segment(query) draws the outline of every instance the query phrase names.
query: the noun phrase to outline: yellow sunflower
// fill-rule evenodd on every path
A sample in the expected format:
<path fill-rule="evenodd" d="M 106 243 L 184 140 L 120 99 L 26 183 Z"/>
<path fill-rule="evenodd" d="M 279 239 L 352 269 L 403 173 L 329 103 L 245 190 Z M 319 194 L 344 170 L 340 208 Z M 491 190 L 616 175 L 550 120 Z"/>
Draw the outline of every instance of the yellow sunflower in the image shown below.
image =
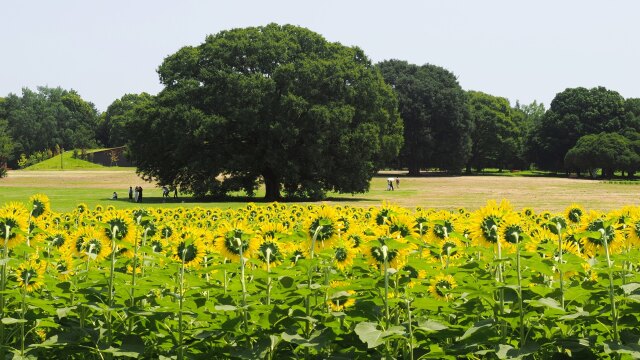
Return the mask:
<path fill-rule="evenodd" d="M 176 261 L 180 262 L 184 261 L 185 268 L 199 269 L 202 265 L 204 257 L 206 253 L 206 247 L 201 237 L 197 235 L 199 229 L 191 227 L 188 227 L 175 234 L 170 240 L 171 246 L 171 257 Z"/>
<path fill-rule="evenodd" d="M 390 214 L 390 215 L 386 224 L 389 229 L 389 234 L 393 237 L 405 237 L 409 236 L 413 234 L 414 218 L 404 213 L 398 213 L 394 214 Z"/>
<path fill-rule="evenodd" d="M 458 238 L 454 237 L 446 237 L 438 240 L 435 244 L 431 251 L 434 257 L 440 260 L 444 263 L 449 262 L 461 258 L 464 252 L 464 245 Z"/>
<path fill-rule="evenodd" d="M 455 231 L 454 224 L 455 219 L 451 213 L 444 211 L 440 211 L 430 216 L 430 223 L 429 228 L 427 232 L 427 242 L 431 244 L 436 244 L 450 237 L 448 236 Z"/>
<path fill-rule="evenodd" d="M 511 210 L 509 203 L 503 200 L 499 206 L 493 199 L 484 207 L 474 212 L 470 220 L 469 236 L 477 245 L 491 246 L 496 244 L 499 238 L 499 228 L 502 223 L 505 214 Z"/>
<path fill-rule="evenodd" d="M 7 247 L 11 248 L 25 241 L 24 233 L 27 231 L 28 225 L 28 215 L 24 209 L 11 204 L 0 209 L 0 243 L 3 245 L 6 239 L 7 243 Z"/>
<path fill-rule="evenodd" d="M 569 222 L 570 224 L 575 225 L 579 224 L 581 222 L 582 216 L 586 213 L 583 207 L 577 204 L 571 204 L 570 206 L 565 209 L 564 216 Z"/>
<path fill-rule="evenodd" d="M 64 252 L 59 256 L 54 264 L 53 264 L 56 270 L 58 280 L 67 281 L 75 274 L 73 262 L 73 258 L 70 253 Z"/>
<path fill-rule="evenodd" d="M 254 255 L 257 248 L 257 242 L 247 223 L 237 221 L 239 222 L 225 222 L 221 224 L 216 231 L 214 247 L 218 254 L 232 261 L 239 261 L 241 248 L 243 257 L 250 258 Z"/>
<path fill-rule="evenodd" d="M 44 282 L 44 274 L 46 267 L 46 263 L 37 259 L 34 259 L 23 262 L 16 270 L 16 275 L 19 288 L 24 288 L 28 292 L 36 290 L 42 286 Z"/>
<path fill-rule="evenodd" d="M 281 264 L 284 258 L 284 254 L 281 248 L 281 243 L 278 239 L 271 236 L 259 235 L 256 238 L 256 240 L 258 245 L 256 251 L 256 257 L 264 266 L 264 268 L 267 268 L 267 262 L 271 268 L 272 267 Z"/>
<path fill-rule="evenodd" d="M 614 254 L 624 247 L 624 232 L 617 228 L 617 224 L 613 219 L 609 219 L 598 213 L 592 210 L 582 216 L 581 221 L 580 232 L 599 232 L 606 236 L 610 254 Z M 585 256 L 592 257 L 604 252 L 604 241 L 600 236 L 594 237 L 586 235 L 580 239 Z"/>
<path fill-rule="evenodd" d="M 514 251 L 517 244 L 522 242 L 527 234 L 527 228 L 526 224 L 517 213 L 508 213 L 503 218 L 498 230 L 501 243 L 501 246 L 508 251 Z"/>
<path fill-rule="evenodd" d="M 327 299 L 327 304 L 333 312 L 341 312 L 346 310 L 354 305 L 356 301 L 353 295 L 357 294 L 356 292 L 348 288 L 346 282 L 340 281 L 332 281 L 329 285 L 329 291 L 330 295 L 328 301 Z"/>
<path fill-rule="evenodd" d="M 85 203 L 81 203 L 77 205 L 75 211 L 80 214 L 84 214 L 85 213 L 89 210 L 88 206 Z"/>
<path fill-rule="evenodd" d="M 432 279 L 429 289 L 430 294 L 437 299 L 447 301 L 451 300 L 453 297 L 451 290 L 457 287 L 457 283 L 452 275 L 447 275 L 441 274 Z"/>
<path fill-rule="evenodd" d="M 29 198 L 29 202 L 32 207 L 31 215 L 35 218 L 37 218 L 50 212 L 50 203 L 49 199 L 46 195 L 42 194 L 35 194 Z"/>
<path fill-rule="evenodd" d="M 353 262 L 357 254 L 349 242 L 345 241 L 341 241 L 333 247 L 333 251 L 334 255 L 333 261 L 335 266 L 339 271 L 344 272 L 348 271 L 353 265 Z"/>
<path fill-rule="evenodd" d="M 379 269 L 384 269 L 385 253 L 387 262 L 389 268 L 400 269 L 407 263 L 407 259 L 410 249 L 403 238 L 395 239 L 394 239 L 384 235 L 378 236 L 374 240 L 367 243 L 368 250 L 364 254 L 366 257 L 369 264 Z"/>
<path fill-rule="evenodd" d="M 347 242 L 352 249 L 357 253 L 360 253 L 362 250 L 362 245 L 364 241 L 364 233 L 363 229 L 361 229 L 359 225 L 353 224 L 350 228 L 342 237 L 343 240 Z"/>
<path fill-rule="evenodd" d="M 91 226 L 84 226 L 79 228 L 70 237 L 70 241 L 67 242 L 70 251 L 71 251 L 76 255 L 85 259 L 88 257 L 99 261 L 107 257 L 111 252 L 111 240 L 106 238 L 104 231 L 101 231 Z"/>
<path fill-rule="evenodd" d="M 630 216 L 627 221 L 627 225 L 625 228 L 626 240 L 627 246 L 636 246 L 640 245 L 640 213 L 634 211 Z"/>
<path fill-rule="evenodd" d="M 289 229 L 283 224 L 279 222 L 266 221 L 258 223 L 258 233 L 266 237 L 276 238 L 280 238 L 280 237 L 289 233 Z"/>
<path fill-rule="evenodd" d="M 292 265 L 296 264 L 298 260 L 303 259 L 307 259 L 310 257 L 309 248 L 306 243 L 298 242 L 286 242 L 282 244 L 282 249 L 285 257 L 290 261 Z"/>
<path fill-rule="evenodd" d="M 136 240 L 136 233 L 134 225 L 129 216 L 125 211 L 108 211 L 101 220 L 108 225 L 104 230 L 106 238 L 111 239 L 115 236 L 115 239 L 133 245 Z"/>
<path fill-rule="evenodd" d="M 320 249 L 332 247 L 332 242 L 337 238 L 338 234 L 342 229 L 343 223 L 338 221 L 338 217 L 335 209 L 329 206 L 323 206 L 309 214 L 304 224 L 304 229 L 308 236 L 309 242 L 316 236 L 315 246 Z"/>

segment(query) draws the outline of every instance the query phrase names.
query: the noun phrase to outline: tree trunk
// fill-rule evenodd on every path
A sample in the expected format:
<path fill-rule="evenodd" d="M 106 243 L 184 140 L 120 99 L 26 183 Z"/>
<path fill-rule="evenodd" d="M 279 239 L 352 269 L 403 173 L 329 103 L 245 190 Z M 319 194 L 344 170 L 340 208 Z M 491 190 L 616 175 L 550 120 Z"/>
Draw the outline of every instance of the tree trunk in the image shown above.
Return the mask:
<path fill-rule="evenodd" d="M 269 169 L 268 169 L 263 172 L 263 176 L 265 184 L 266 191 L 265 198 L 266 201 L 277 201 L 281 199 L 280 190 L 280 182 L 278 177 Z"/>

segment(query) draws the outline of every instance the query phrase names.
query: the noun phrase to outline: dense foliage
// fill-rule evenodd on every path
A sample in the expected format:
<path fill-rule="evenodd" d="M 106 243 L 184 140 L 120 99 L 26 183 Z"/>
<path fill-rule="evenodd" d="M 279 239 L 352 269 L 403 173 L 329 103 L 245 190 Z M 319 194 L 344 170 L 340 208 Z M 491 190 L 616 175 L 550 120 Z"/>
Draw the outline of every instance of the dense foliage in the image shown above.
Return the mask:
<path fill-rule="evenodd" d="M 51 213 L 47 197 L 35 194 L 27 205 L 12 203 L 0 208 L 0 235 L 4 240 L 0 270 L 0 356 L 84 359 L 119 357 L 196 359 L 231 358 L 297 359 L 302 358 L 499 358 L 619 358 L 639 356 L 640 277 L 637 262 L 640 239 L 640 208 L 630 207 L 608 213 L 588 211 L 574 204 L 559 214 L 514 211 L 507 202 L 493 203 L 475 211 L 410 210 L 388 205 L 365 208 L 269 204 L 261 207 L 249 204 L 239 210 L 142 208 L 137 210 L 89 209 L 81 204 L 73 213 Z"/>
<path fill-rule="evenodd" d="M 628 115 L 625 108 L 626 101 L 619 93 L 600 87 L 589 89 L 579 87 L 577 88 L 570 88 L 556 95 L 551 104 L 550 108 L 545 114 L 541 121 L 536 123 L 532 134 L 530 154 L 534 157 L 530 159 L 543 169 L 561 170 L 565 168 L 563 163 L 564 157 L 582 136 L 605 132 L 610 133 L 616 132 L 620 133 L 631 130 L 636 131 L 640 130 L 639 119 L 630 111 Z M 629 100 L 632 104 L 634 100 Z"/>
<path fill-rule="evenodd" d="M 14 94 L 10 94 L 0 102 L 0 122 L 6 121 L 8 133 L 11 140 L 11 154 L 7 158 L 15 164 L 22 153 L 27 157 L 39 151 L 53 150 L 57 146 L 68 149 L 75 148 L 87 148 L 96 146 L 95 133 L 97 118 L 97 111 L 93 104 L 86 102 L 73 90 L 69 91 L 59 88 L 38 87 L 37 93 L 25 87 L 21 96 Z M 0 147 L 6 142 L 4 132 L 0 124 Z"/>
<path fill-rule="evenodd" d="M 518 121 L 522 122 L 525 118 L 524 114 L 512 108 L 506 98 L 498 97 L 475 91 L 469 91 L 467 103 L 472 125 L 472 145 L 470 157 L 467 166 L 467 172 L 474 168 L 480 170 L 487 167 L 495 167 L 500 169 L 513 168 L 520 162 L 519 157 L 522 153 L 522 142 L 518 140 L 523 138 L 523 127 Z"/>
<path fill-rule="evenodd" d="M 116 147 L 125 145 L 130 137 L 126 131 L 126 126 L 132 119 L 135 115 L 134 111 L 135 107 L 146 102 L 151 101 L 151 96 L 145 92 L 140 94 L 127 94 L 111 103 L 106 111 L 100 115 L 96 131 L 96 140 L 103 145 L 107 147 Z"/>
<path fill-rule="evenodd" d="M 465 95 L 454 74 L 443 68 L 432 65 L 417 66 L 400 60 L 388 60 L 377 64 L 386 82 L 393 87 L 398 97 L 399 109 L 404 125 L 404 145 L 399 156 L 399 162 L 392 165 L 408 168 L 410 175 L 418 175 L 421 168 L 436 168 L 459 172 L 465 165 L 469 156 L 471 143 L 471 120 L 466 111 Z"/>
<path fill-rule="evenodd" d="M 139 107 L 128 127 L 130 153 L 140 173 L 163 184 L 169 184 L 199 195 L 211 194 L 215 195 L 238 189 L 252 193 L 259 181 L 264 180 L 267 199 L 278 199 L 282 190 L 289 197 L 321 198 L 327 190 L 343 193 L 354 193 L 367 191 L 370 179 L 385 161 L 396 156 L 402 144 L 402 122 L 397 111 L 397 102 L 392 90 L 360 49 L 326 41 L 323 37 L 306 29 L 294 26 L 271 25 L 230 30 L 206 37 L 205 43 L 195 47 L 185 47 L 165 59 L 158 71 L 164 88 L 158 96 L 144 106 Z"/>

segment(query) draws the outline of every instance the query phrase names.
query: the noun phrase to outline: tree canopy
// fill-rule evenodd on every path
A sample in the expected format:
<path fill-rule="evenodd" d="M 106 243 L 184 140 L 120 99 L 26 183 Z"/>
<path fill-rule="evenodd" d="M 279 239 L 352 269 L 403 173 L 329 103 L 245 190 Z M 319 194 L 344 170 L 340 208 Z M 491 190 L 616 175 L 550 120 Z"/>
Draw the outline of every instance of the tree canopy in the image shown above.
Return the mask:
<path fill-rule="evenodd" d="M 429 64 L 420 66 L 399 60 L 387 60 L 377 65 L 387 83 L 392 85 L 398 97 L 399 108 L 404 124 L 404 145 L 400 153 L 400 165 L 408 167 L 410 175 L 418 175 L 420 168 L 429 167 L 444 169 L 457 172 L 466 164 L 470 150 L 470 120 L 466 113 L 465 95 L 454 74 L 443 68 Z"/>
<path fill-rule="evenodd" d="M 99 142 L 108 147 L 113 147 L 125 145 L 128 138 L 126 131 L 126 125 L 134 115 L 134 110 L 136 106 L 146 101 L 151 101 L 151 96 L 144 92 L 140 94 L 126 94 L 109 105 L 106 111 L 100 115 L 96 132 L 96 138 Z"/>
<path fill-rule="evenodd" d="M 467 104 L 472 123 L 472 145 L 471 154 L 467 166 L 467 171 L 470 171 L 472 167 L 480 170 L 486 167 L 493 166 L 501 169 L 509 165 L 517 159 L 517 155 L 520 151 L 520 143 L 518 139 L 521 130 L 515 119 L 523 120 L 525 116 L 515 117 L 507 99 L 476 91 L 467 91 Z"/>
<path fill-rule="evenodd" d="M 402 144 L 402 126 L 394 93 L 361 49 L 328 42 L 318 34 L 298 26 L 270 24 L 266 26 L 235 29 L 208 36 L 202 45 L 184 47 L 164 60 L 158 71 L 164 88 L 153 100 L 136 108 L 136 115 L 127 126 L 131 157 L 141 174 L 160 183 L 176 186 L 199 195 L 218 194 L 241 188 L 251 193 L 262 178 L 265 184 L 267 199 L 278 199 L 282 190 L 288 196 L 320 198 L 328 190 L 344 193 L 364 192 L 368 189 L 370 180 L 381 164 L 396 156 Z"/>
<path fill-rule="evenodd" d="M 582 136 L 604 132 L 620 132 L 634 125 L 625 116 L 625 100 L 619 93 L 600 87 L 589 89 L 579 87 L 577 88 L 569 88 L 560 93 L 552 100 L 550 108 L 534 127 L 531 140 L 531 160 L 537 164 L 539 168 L 550 170 L 560 170 L 564 168 L 563 164 L 564 156 L 576 143 Z"/>
<path fill-rule="evenodd" d="M 602 169 L 603 177 L 612 177 L 616 170 L 626 171 L 631 174 L 640 168 L 640 157 L 634 148 L 634 145 L 631 140 L 617 133 L 606 133 L 602 133 L 586 135 L 577 140 L 576 145 L 569 150 L 564 158 L 565 166 L 569 169 L 574 170 L 578 172 L 585 171 L 589 173 L 591 177 L 595 177 L 595 169 Z"/>
<path fill-rule="evenodd" d="M 2 115 L 8 123 L 8 131 L 14 143 L 12 158 L 16 158 L 21 154 L 31 154 L 35 152 L 53 148 L 57 145 L 67 148 L 88 148 L 96 145 L 95 136 L 95 130 L 97 118 L 97 111 L 92 103 L 84 101 L 76 91 L 57 88 L 39 87 L 37 92 L 24 88 L 21 96 L 10 94 L 0 104 Z"/>

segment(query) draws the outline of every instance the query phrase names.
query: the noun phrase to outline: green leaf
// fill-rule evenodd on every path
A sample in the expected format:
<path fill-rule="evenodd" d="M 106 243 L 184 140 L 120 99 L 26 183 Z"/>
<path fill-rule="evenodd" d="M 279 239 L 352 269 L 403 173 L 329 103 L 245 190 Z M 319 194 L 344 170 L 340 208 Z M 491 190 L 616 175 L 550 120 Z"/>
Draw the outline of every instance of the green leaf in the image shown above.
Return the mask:
<path fill-rule="evenodd" d="M 361 341 L 367 344 L 370 349 L 378 346 L 384 342 L 385 338 L 394 335 L 404 335 L 405 333 L 404 328 L 399 326 L 393 326 L 388 330 L 384 331 L 378 330 L 377 325 L 379 324 L 368 322 L 362 322 L 357 324 L 354 331 L 359 337 Z"/>
<path fill-rule="evenodd" d="M 530 300 L 526 300 L 524 301 L 535 307 L 545 307 L 563 312 L 565 312 L 565 310 L 561 307 L 559 302 L 557 300 L 550 298 L 541 298 L 543 299 Z"/>
<path fill-rule="evenodd" d="M 431 320 L 427 320 L 423 322 L 420 322 L 417 328 L 418 329 L 423 330 L 429 332 L 437 332 L 443 330 L 448 329 L 448 327 L 438 322 Z"/>
<path fill-rule="evenodd" d="M 529 345 L 524 348 L 520 349 L 516 349 L 509 345 L 499 344 L 497 349 L 496 354 L 499 359 L 521 359 L 528 356 L 537 351 L 539 347 L 534 344 L 533 346 Z"/>
<path fill-rule="evenodd" d="M 496 324 L 495 323 L 494 319 L 487 319 L 477 322 L 471 327 L 465 331 L 463 335 L 456 340 L 458 341 L 462 341 L 466 340 L 471 339 L 477 336 L 483 336 L 492 331 L 492 327 Z"/>
<path fill-rule="evenodd" d="M 2 318 L 1 322 L 6 325 L 14 324 L 19 323 L 25 323 L 28 321 L 23 319 L 7 318 Z"/>
<path fill-rule="evenodd" d="M 631 283 L 623 285 L 620 286 L 623 290 L 626 295 L 630 295 L 631 294 L 636 290 L 640 288 L 640 283 Z"/>
<path fill-rule="evenodd" d="M 237 309 L 237 307 L 232 305 L 218 305 L 214 306 L 214 309 L 220 311 L 236 311 Z"/>
<path fill-rule="evenodd" d="M 586 317 L 590 316 L 589 312 L 583 310 L 583 309 L 579 307 L 575 309 L 578 311 L 576 313 L 563 316 L 559 317 L 560 320 L 573 320 L 580 317 Z"/>

